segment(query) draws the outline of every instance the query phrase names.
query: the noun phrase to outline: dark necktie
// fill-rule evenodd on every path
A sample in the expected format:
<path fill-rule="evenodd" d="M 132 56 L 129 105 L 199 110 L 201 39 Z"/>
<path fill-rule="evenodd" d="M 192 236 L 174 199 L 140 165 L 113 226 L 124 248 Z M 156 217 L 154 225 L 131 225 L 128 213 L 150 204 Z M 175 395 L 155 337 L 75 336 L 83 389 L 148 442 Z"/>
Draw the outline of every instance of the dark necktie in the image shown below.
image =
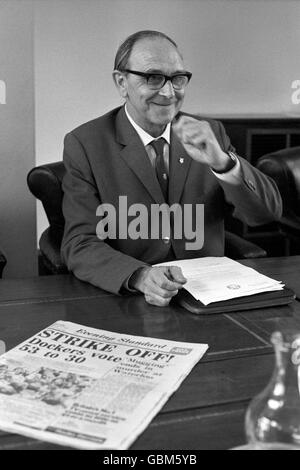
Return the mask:
<path fill-rule="evenodd" d="M 150 143 L 155 150 L 156 154 L 155 167 L 156 175 L 160 185 L 166 202 L 168 202 L 168 177 L 164 162 L 163 154 L 163 150 L 165 142 L 166 142 L 164 138 L 161 137 L 160 139 L 154 140 Z"/>

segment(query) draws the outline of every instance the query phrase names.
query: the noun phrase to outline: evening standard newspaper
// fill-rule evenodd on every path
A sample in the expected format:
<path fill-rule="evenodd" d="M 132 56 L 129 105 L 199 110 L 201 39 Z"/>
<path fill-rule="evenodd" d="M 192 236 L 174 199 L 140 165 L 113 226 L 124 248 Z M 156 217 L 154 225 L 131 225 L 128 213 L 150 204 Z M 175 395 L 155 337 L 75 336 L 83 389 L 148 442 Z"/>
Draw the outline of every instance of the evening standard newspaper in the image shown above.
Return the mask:
<path fill-rule="evenodd" d="M 53 443 L 85 449 L 127 449 L 153 418 L 207 350 L 209 345 L 181 342 L 122 334 L 91 328 L 65 321 L 57 321 L 0 357 L 0 428 L 6 431 L 17 433 Z"/>

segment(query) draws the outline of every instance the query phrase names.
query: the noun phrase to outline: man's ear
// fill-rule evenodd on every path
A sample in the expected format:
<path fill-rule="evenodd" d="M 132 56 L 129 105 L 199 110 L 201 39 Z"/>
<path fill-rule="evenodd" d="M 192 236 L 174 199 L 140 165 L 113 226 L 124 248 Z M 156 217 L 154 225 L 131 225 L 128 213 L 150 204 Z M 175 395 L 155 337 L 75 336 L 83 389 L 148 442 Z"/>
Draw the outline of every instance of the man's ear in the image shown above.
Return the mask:
<path fill-rule="evenodd" d="M 117 70 L 114 70 L 112 76 L 113 74 L 113 79 L 116 86 L 120 93 L 121 97 L 126 98 L 127 96 L 127 82 L 126 78 L 123 73 Z"/>

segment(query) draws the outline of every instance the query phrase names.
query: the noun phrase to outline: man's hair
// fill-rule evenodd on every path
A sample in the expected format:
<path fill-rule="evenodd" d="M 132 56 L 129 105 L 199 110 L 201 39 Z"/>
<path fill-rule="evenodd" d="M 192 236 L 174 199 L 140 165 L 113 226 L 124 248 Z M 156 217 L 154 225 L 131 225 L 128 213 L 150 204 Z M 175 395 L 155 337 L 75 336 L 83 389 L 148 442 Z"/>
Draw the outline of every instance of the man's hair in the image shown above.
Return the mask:
<path fill-rule="evenodd" d="M 172 44 L 178 49 L 177 44 L 172 39 L 162 32 L 150 30 L 142 30 L 144 31 L 139 31 L 129 36 L 120 46 L 117 51 L 115 58 L 114 66 L 114 70 L 120 70 L 120 71 L 124 70 L 127 66 L 128 61 L 133 48 L 136 42 L 142 39 L 147 38 L 163 38 L 167 40 Z"/>

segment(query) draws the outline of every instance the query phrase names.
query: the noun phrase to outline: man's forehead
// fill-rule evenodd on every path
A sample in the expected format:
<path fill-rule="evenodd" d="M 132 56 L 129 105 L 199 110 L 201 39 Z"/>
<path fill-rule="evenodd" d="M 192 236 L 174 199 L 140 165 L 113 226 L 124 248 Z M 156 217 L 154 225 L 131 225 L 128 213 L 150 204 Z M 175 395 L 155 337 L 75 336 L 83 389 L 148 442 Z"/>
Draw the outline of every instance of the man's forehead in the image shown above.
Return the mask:
<path fill-rule="evenodd" d="M 171 42 L 164 38 L 144 38 L 144 39 L 137 41 L 133 47 L 130 55 L 129 62 L 131 67 L 137 66 L 156 69 L 160 69 L 164 66 L 170 67 L 174 67 L 177 69 L 183 68 L 183 60 L 178 50 Z"/>

